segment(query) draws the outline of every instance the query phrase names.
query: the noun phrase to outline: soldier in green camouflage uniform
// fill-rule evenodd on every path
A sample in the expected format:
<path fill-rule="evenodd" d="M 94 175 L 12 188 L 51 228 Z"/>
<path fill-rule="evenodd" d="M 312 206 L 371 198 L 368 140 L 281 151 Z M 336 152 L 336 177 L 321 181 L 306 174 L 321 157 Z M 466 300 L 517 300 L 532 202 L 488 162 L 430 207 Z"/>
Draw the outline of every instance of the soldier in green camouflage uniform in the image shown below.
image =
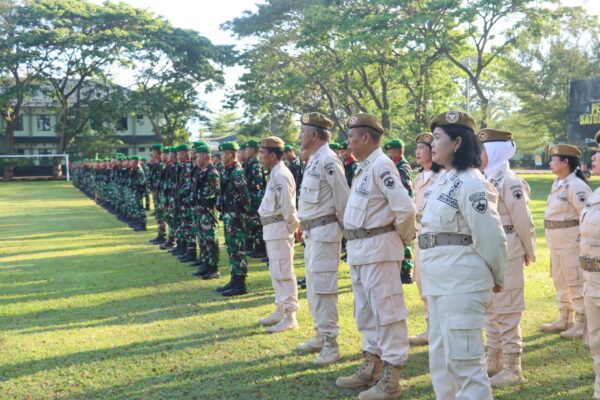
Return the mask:
<path fill-rule="evenodd" d="M 131 173 L 130 174 L 130 194 L 131 198 L 130 205 L 131 208 L 130 215 L 134 231 L 146 231 L 146 215 L 143 206 L 143 200 L 144 192 L 146 189 L 146 180 L 144 171 L 139 163 L 140 157 L 136 156 L 132 156 L 130 162 Z"/>
<path fill-rule="evenodd" d="M 192 180 L 193 166 L 192 162 L 189 158 L 190 144 L 182 144 L 177 148 L 180 165 L 178 180 L 178 201 L 180 216 L 180 224 L 178 237 L 184 244 L 184 249 L 178 256 L 178 260 L 182 262 L 195 262 L 197 258 L 195 236 L 193 230 L 193 208 L 191 202 Z"/>
<path fill-rule="evenodd" d="M 349 187 L 351 187 L 353 178 L 358 167 L 358 162 L 351 152 L 348 148 L 347 142 L 342 142 L 340 145 L 340 154 L 344 166 L 345 174 L 346 179 Z"/>
<path fill-rule="evenodd" d="M 400 139 L 392 139 L 385 144 L 384 149 L 387 151 L 388 155 L 396 165 L 403 185 L 411 198 L 413 197 L 412 170 L 409 163 L 404 157 L 404 142 Z M 404 259 L 401 266 L 401 278 L 403 283 L 412 283 L 411 272 L 414 266 L 413 255 L 411 247 L 407 246 L 405 249 Z"/>
<path fill-rule="evenodd" d="M 287 166 L 291 172 L 295 182 L 297 190 L 296 191 L 296 208 L 298 205 L 298 201 L 301 184 L 304 171 L 304 164 L 301 158 L 296 155 L 293 146 L 287 144 L 284 148 L 284 157 Z"/>
<path fill-rule="evenodd" d="M 246 247 L 249 252 L 247 255 L 253 258 L 261 258 L 266 257 L 266 250 L 263 238 L 262 226 L 258 211 L 263 197 L 266 184 L 265 175 L 261 166 L 257 159 L 257 154 L 259 146 L 258 141 L 251 140 L 246 143 L 246 161 L 244 167 L 244 173 L 248 188 L 251 203 L 247 228 L 247 232 Z"/>
<path fill-rule="evenodd" d="M 227 251 L 229 256 L 231 279 L 227 285 L 216 289 L 225 296 L 241 295 L 247 293 L 246 281 L 247 271 L 247 261 L 245 251 L 245 227 L 250 207 L 250 199 L 242 167 L 236 159 L 239 146 L 236 142 L 224 142 L 219 145 L 225 167 L 221 183 L 221 194 L 219 203 L 224 223 L 224 233 Z"/>
<path fill-rule="evenodd" d="M 177 236 L 179 217 L 178 205 L 176 204 L 177 192 L 177 180 L 179 167 L 179 163 L 177 160 L 177 147 L 170 147 L 168 159 L 169 163 L 165 171 L 165 209 L 165 219 L 169 227 L 169 241 L 161 246 L 161 248 L 172 248 L 169 252 L 181 251 L 182 247 L 182 243 L 178 240 Z M 174 240 L 176 243 L 172 244 Z"/>
<path fill-rule="evenodd" d="M 161 159 L 163 162 L 163 166 L 160 177 L 160 197 L 159 206 L 166 225 L 167 225 L 166 232 L 168 233 L 166 242 L 160 245 L 160 249 L 173 249 L 175 245 L 175 234 L 172 210 L 173 206 L 171 193 L 173 188 L 172 177 L 175 174 L 174 171 L 176 160 L 176 150 L 170 146 L 165 146 L 161 152 Z"/>
<path fill-rule="evenodd" d="M 220 278 L 220 274 L 218 270 L 219 258 L 218 231 L 218 221 L 219 215 L 217 209 L 217 200 L 220 195 L 220 176 L 218 171 L 211 162 L 210 148 L 204 142 L 199 142 L 194 144 L 196 154 L 195 163 L 196 168 L 193 181 L 192 194 L 192 203 L 194 206 L 194 226 L 200 249 L 198 267 L 198 271 L 192 275 L 201 276 L 203 280 Z"/>
<path fill-rule="evenodd" d="M 151 240 L 150 243 L 157 244 L 163 244 L 166 240 L 166 225 L 164 219 L 164 210 L 161 205 L 161 193 L 163 162 L 163 148 L 162 144 L 154 144 L 152 147 L 152 156 L 151 163 L 148 164 L 149 174 L 148 179 L 153 201 L 154 213 L 157 223 L 157 237 Z"/>

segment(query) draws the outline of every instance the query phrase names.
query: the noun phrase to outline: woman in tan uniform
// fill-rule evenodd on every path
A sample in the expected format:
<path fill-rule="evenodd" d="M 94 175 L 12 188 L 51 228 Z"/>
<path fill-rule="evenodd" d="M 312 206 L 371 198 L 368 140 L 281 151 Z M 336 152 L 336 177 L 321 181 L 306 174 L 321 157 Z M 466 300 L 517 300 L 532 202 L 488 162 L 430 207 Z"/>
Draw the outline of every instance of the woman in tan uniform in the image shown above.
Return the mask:
<path fill-rule="evenodd" d="M 587 318 L 587 340 L 593 360 L 596 375 L 594 393 L 594 399 L 600 400 L 600 188 L 598 188 L 590 196 L 581 214 L 580 223 L 580 250 L 581 254 L 580 261 L 584 282 L 584 305 Z M 598 147 L 597 151 L 592 157 L 592 174 L 600 177 L 600 130 L 595 137 Z"/>
<path fill-rule="evenodd" d="M 530 195 L 529 185 L 511 170 L 508 161 L 515 154 L 516 148 L 510 132 L 484 128 L 478 135 L 483 144 L 482 155 L 482 167 L 485 177 L 498 191 L 498 211 L 507 238 L 508 256 L 503 289 L 500 293 L 494 293 L 486 308 L 485 323 L 487 338 L 487 371 L 493 387 L 500 387 L 520 384 L 524 382 L 521 366 L 522 342 L 520 323 L 525 306 L 524 295 L 524 266 L 535 261 L 535 231 L 532 217 L 528 203 Z"/>
<path fill-rule="evenodd" d="M 421 226 L 420 222 L 425 204 L 425 194 L 429 188 L 437 178 L 442 167 L 432 160 L 431 147 L 433 136 L 430 132 L 425 132 L 420 134 L 416 138 L 416 161 L 421 167 L 414 181 L 414 195 L 413 199 L 417 213 L 416 219 L 417 237 Z M 428 327 L 428 316 L 427 299 L 422 293 L 422 289 L 421 278 L 419 270 L 419 250 L 418 241 L 415 241 L 414 250 L 414 277 L 423 303 L 425 320 Z M 409 337 L 409 344 L 419 346 L 428 345 L 428 328 L 424 332 L 416 336 Z"/>
<path fill-rule="evenodd" d="M 591 192 L 586 180 L 580 169 L 579 159 L 582 154 L 577 147 L 565 144 L 554 145 L 550 150 L 551 159 L 550 163 L 551 171 L 557 176 L 547 200 L 547 206 L 544 217 L 544 222 L 547 245 L 550 251 L 551 273 L 556 290 L 559 303 L 560 318 L 554 322 L 543 324 L 542 328 L 545 332 L 552 333 L 561 332 L 561 337 L 568 339 L 581 338 L 583 334 L 584 328 L 586 322 L 583 301 L 583 279 L 579 263 L 580 250 L 579 245 L 579 220 L 581 212 Z M 575 313 L 575 324 L 573 324 L 573 309 Z"/>
<path fill-rule="evenodd" d="M 502 290 L 507 257 L 506 238 L 497 209 L 497 193 L 493 186 L 487 182 L 479 170 L 481 151 L 481 145 L 475 133 L 476 122 L 470 115 L 457 111 L 449 111 L 434 118 L 430 125 L 434 138 L 432 145 L 433 160 L 445 167 L 446 171 L 438 177 L 429 189 L 421 221 L 422 227 L 418 238 L 420 250 L 420 267 L 423 295 L 427 296 L 429 311 L 429 362 L 432 382 L 437 399 L 468 399 L 487 400 L 492 399 L 491 385 L 486 370 L 483 338 L 484 312 L 492 291 L 498 292 Z"/>

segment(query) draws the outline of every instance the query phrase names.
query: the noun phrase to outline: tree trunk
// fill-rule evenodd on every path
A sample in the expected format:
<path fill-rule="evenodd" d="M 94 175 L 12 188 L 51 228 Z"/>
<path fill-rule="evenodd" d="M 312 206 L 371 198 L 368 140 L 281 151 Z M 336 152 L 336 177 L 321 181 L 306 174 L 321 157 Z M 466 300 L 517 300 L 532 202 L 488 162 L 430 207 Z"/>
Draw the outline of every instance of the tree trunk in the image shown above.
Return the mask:
<path fill-rule="evenodd" d="M 14 154 L 14 135 L 16 120 L 9 122 L 5 120 L 6 125 L 5 132 L 7 148 L 7 154 Z M 3 178 L 5 180 L 12 180 L 14 173 L 14 165 L 8 165 L 4 167 Z"/>

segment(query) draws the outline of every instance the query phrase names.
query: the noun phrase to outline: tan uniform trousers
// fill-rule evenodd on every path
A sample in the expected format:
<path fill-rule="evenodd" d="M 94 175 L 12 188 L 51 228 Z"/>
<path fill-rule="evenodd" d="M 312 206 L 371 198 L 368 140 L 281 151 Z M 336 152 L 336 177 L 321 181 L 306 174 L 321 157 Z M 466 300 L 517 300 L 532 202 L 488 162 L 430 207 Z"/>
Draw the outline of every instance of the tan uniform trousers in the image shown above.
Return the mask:
<path fill-rule="evenodd" d="M 428 296 L 429 312 L 429 359 L 431 378 L 437 400 L 487 400 L 493 398 L 490 381 L 487 375 L 483 336 L 484 314 L 486 306 L 490 299 L 491 289 L 483 291 L 454 295 Z"/>
<path fill-rule="evenodd" d="M 579 260 L 580 249 L 577 247 L 574 248 L 560 249 L 550 249 L 551 267 L 551 275 L 557 291 L 557 295 L 560 309 L 564 309 L 573 310 L 577 313 L 584 314 L 583 295 L 583 278 Z"/>
<path fill-rule="evenodd" d="M 516 288 L 514 289 L 505 289 L 498 293 L 492 293 L 490 301 L 487 306 L 484 319 L 487 337 L 487 344 L 489 348 L 500 349 L 506 354 L 521 354 L 523 346 L 520 323 L 525 306 L 524 293 L 524 288 Z M 517 271 L 523 267 L 523 258 L 519 257 L 508 261 L 509 265 L 506 270 Z"/>
<path fill-rule="evenodd" d="M 340 242 L 320 242 L 305 238 L 305 250 L 304 254 L 307 290 L 307 299 L 310 311 L 314 321 L 314 326 L 317 331 L 322 334 L 329 337 L 336 337 L 339 331 L 338 318 L 338 273 L 341 244 Z"/>
<path fill-rule="evenodd" d="M 424 316 L 427 321 L 429 317 L 428 312 L 428 308 L 427 297 L 423 296 L 422 291 L 422 283 L 420 271 L 420 250 L 418 245 L 415 240 L 414 253 L 414 270 L 413 274 L 418 290 L 420 296 L 423 303 L 424 311 Z M 417 235 L 418 238 L 418 232 Z"/>
<path fill-rule="evenodd" d="M 294 312 L 299 309 L 299 305 L 297 283 L 293 262 L 293 248 L 294 238 L 289 239 L 269 240 L 265 241 L 267 252 L 269 259 L 269 268 L 273 287 L 275 294 L 275 303 L 278 307 L 282 307 L 285 311 Z"/>
<path fill-rule="evenodd" d="M 401 366 L 407 361 L 409 345 L 408 341 L 406 319 L 407 313 L 400 276 L 400 262 L 392 261 L 350 267 L 350 271 L 354 297 L 354 316 L 359 330 L 363 337 L 363 350 L 380 356 L 382 360 L 396 366 Z"/>
<path fill-rule="evenodd" d="M 593 360 L 596 377 L 595 381 L 594 396 L 596 398 L 600 398 L 600 297 L 585 296 L 584 299 L 585 310 L 587 318 L 587 340 Z"/>

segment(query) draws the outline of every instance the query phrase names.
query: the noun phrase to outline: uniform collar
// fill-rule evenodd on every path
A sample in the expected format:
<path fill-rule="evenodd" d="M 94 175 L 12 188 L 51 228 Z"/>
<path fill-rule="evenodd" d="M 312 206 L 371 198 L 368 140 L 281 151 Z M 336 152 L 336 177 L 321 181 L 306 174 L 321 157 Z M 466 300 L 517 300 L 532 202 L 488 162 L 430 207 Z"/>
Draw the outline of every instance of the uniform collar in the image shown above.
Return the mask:
<path fill-rule="evenodd" d="M 379 148 L 378 148 L 369 155 L 366 159 L 359 163 L 359 165 L 358 169 L 361 170 L 366 171 L 373 162 L 380 156 L 384 156 L 383 151 Z"/>

